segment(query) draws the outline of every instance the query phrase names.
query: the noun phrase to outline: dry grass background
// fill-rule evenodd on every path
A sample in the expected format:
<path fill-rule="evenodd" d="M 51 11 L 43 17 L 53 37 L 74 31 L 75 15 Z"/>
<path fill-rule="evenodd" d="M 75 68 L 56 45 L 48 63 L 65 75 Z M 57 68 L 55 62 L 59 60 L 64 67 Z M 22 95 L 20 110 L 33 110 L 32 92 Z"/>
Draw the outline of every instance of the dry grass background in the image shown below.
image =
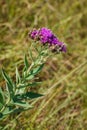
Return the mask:
<path fill-rule="evenodd" d="M 87 36 L 86 38 L 87 32 L 87 1 L 85 0 L 26 0 L 0 0 L 0 71 L 2 67 L 4 67 L 10 75 L 14 76 L 15 66 L 23 63 L 23 58 L 25 53 L 27 53 L 30 43 L 30 42 L 27 36 L 29 30 L 33 28 L 47 27 L 53 30 L 54 33 L 63 41 L 67 44 L 67 53 L 56 56 L 49 60 L 46 64 L 43 70 L 44 71 L 39 74 L 39 78 L 42 82 L 41 86 L 35 88 L 34 91 L 38 91 L 41 93 L 45 93 L 45 96 L 42 98 L 32 103 L 35 105 L 34 109 L 24 112 L 18 115 L 9 116 L 5 120 L 0 122 L 1 129 L 4 130 L 87 130 Z M 0 86 L 4 86 L 4 82 L 0 72 Z"/>

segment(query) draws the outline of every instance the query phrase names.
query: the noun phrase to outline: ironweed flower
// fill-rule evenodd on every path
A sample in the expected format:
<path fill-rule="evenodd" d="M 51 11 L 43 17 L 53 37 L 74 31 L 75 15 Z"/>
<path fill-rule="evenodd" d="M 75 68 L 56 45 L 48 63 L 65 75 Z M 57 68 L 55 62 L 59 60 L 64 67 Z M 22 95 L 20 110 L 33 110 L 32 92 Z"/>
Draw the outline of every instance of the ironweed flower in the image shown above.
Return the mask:
<path fill-rule="evenodd" d="M 34 85 L 35 86 L 40 82 L 38 82 L 34 80 L 36 75 L 41 71 L 42 71 L 44 65 L 46 61 L 49 57 L 51 53 L 49 55 L 49 50 L 51 50 L 53 52 L 60 52 L 58 51 L 66 52 L 66 47 L 64 43 L 60 42 L 58 38 L 53 34 L 51 30 L 43 27 L 43 28 L 37 30 L 37 29 L 32 30 L 29 35 L 31 39 L 32 39 L 36 41 L 41 41 L 39 42 L 43 45 L 46 45 L 46 47 L 41 47 L 43 46 L 36 48 L 38 47 L 34 46 L 34 51 L 35 49 L 38 53 L 39 54 L 34 57 L 34 61 L 33 58 L 33 54 L 31 50 L 30 49 L 29 56 L 31 57 L 32 61 L 31 66 L 25 54 L 24 61 L 24 66 L 21 74 L 18 69 L 17 67 L 16 70 L 16 74 L 15 81 L 13 81 L 11 77 L 6 73 L 4 69 L 2 69 L 2 74 L 5 80 L 6 84 L 5 87 L 8 88 L 4 90 L 3 91 L 1 87 L 0 89 L 0 120 L 4 118 L 7 115 L 11 113 L 17 112 L 21 112 L 22 110 L 26 110 L 32 108 L 33 106 L 28 103 L 28 99 L 31 100 L 35 98 L 38 98 L 44 95 L 36 93 L 35 93 L 31 91 L 32 90 L 27 88 Z M 7 93 L 8 97 L 6 99 L 5 96 Z M 8 105 L 9 107 L 11 109 L 8 109 Z"/>
<path fill-rule="evenodd" d="M 38 30 L 35 29 L 29 33 L 29 35 L 32 39 L 36 39 L 36 38 L 38 35 Z"/>
<path fill-rule="evenodd" d="M 51 49 L 52 47 L 55 48 L 51 50 L 55 51 L 59 51 L 66 52 L 66 47 L 64 43 L 60 41 L 59 40 L 53 33 L 51 30 L 44 27 L 43 28 L 36 30 L 37 29 L 32 30 L 29 34 L 30 38 L 35 40 L 38 41 L 39 41 L 43 44 L 48 44 Z"/>

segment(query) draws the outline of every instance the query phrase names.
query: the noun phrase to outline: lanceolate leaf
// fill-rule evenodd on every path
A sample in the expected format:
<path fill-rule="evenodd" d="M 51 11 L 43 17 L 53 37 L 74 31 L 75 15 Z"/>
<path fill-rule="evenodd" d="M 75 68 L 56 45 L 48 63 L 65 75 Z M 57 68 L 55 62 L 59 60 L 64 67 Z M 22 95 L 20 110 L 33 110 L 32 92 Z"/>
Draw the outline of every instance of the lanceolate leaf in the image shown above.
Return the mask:
<path fill-rule="evenodd" d="M 10 107 L 5 107 L 7 108 L 3 111 L 3 115 L 6 115 L 11 113 L 15 110 L 13 109 L 8 108 Z"/>
<path fill-rule="evenodd" d="M 9 93 L 8 95 L 9 97 L 9 94 L 12 99 L 14 95 L 14 92 L 12 87 L 7 81 L 6 86 L 6 87 Z"/>
<path fill-rule="evenodd" d="M 11 79 L 6 73 L 4 70 L 5 69 L 2 69 L 2 73 L 4 78 L 6 81 L 7 82 L 13 86 Z"/>
<path fill-rule="evenodd" d="M 2 109 L 3 105 L 0 101 L 0 111 Z"/>
<path fill-rule="evenodd" d="M 25 54 L 24 62 L 26 70 L 27 69 L 29 68 L 29 64 L 26 56 Z"/>
<path fill-rule="evenodd" d="M 39 66 L 35 68 L 31 71 L 31 74 L 35 75 L 41 71 L 44 65 L 44 63 Z"/>
<path fill-rule="evenodd" d="M 2 72 L 2 73 L 5 80 L 7 84 L 7 87 L 11 97 L 13 97 L 14 93 L 14 87 L 13 83 L 11 79 L 6 73 L 3 69 Z"/>
<path fill-rule="evenodd" d="M 5 99 L 4 94 L 0 86 L 0 103 L 3 104 L 5 103 Z"/>
<path fill-rule="evenodd" d="M 0 114 L 0 120 L 4 119 L 3 118 L 3 114 L 1 112 Z"/>
<path fill-rule="evenodd" d="M 14 103 L 14 104 L 20 106 L 21 107 L 28 108 L 32 108 L 32 107 L 29 103 L 18 100 L 15 102 Z"/>
<path fill-rule="evenodd" d="M 24 94 L 18 94 L 14 96 L 14 101 L 26 99 L 31 99 L 38 98 L 44 95 L 36 93 L 31 92 L 27 92 Z"/>
<path fill-rule="evenodd" d="M 28 99 L 38 98 L 44 95 L 36 93 L 31 92 L 27 92 L 25 95 L 24 93 L 24 97 Z"/>
<path fill-rule="evenodd" d="M 21 84 L 19 85 L 18 89 L 25 88 L 26 87 L 30 87 L 28 86 L 32 87 L 35 86 L 35 87 L 40 84 L 42 83 L 40 82 L 33 82 L 33 83 Z"/>
<path fill-rule="evenodd" d="M 31 49 L 29 49 L 29 55 L 32 61 L 34 61 L 33 55 Z"/>
<path fill-rule="evenodd" d="M 30 80 L 34 78 L 34 75 L 28 75 L 26 78 L 26 80 Z"/>

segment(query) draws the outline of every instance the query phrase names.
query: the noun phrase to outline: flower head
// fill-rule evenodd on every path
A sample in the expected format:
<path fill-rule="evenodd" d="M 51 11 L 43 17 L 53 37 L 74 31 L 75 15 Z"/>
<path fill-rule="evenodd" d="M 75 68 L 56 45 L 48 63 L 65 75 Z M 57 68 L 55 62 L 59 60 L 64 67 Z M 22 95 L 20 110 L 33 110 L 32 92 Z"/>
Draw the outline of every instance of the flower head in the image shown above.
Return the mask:
<path fill-rule="evenodd" d="M 38 30 L 35 29 L 29 33 L 29 35 L 31 38 L 32 39 L 36 39 L 36 38 L 38 35 Z"/>
<path fill-rule="evenodd" d="M 49 43 L 49 41 L 53 34 L 52 34 L 51 30 L 50 30 L 46 28 L 41 28 L 39 31 L 39 35 L 41 43 L 46 44 L 44 43 Z"/>
<path fill-rule="evenodd" d="M 64 43 L 59 41 L 59 39 L 53 34 L 51 30 L 44 27 L 42 28 L 37 30 L 35 29 L 32 31 L 31 32 L 29 36 L 33 39 L 34 39 L 41 42 L 43 44 L 47 44 L 50 46 L 48 47 L 53 46 L 55 47 L 55 50 L 60 50 L 58 51 L 66 52 L 66 47 Z"/>

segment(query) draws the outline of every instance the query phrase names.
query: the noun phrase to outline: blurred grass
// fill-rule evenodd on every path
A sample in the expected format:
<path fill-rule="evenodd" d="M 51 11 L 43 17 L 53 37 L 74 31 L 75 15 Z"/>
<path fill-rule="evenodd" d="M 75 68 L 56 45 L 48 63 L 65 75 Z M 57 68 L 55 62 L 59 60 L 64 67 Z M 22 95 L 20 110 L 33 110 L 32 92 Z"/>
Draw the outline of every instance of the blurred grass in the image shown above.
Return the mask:
<path fill-rule="evenodd" d="M 43 70 L 43 72 L 39 75 L 39 79 L 43 81 L 41 85 L 36 91 L 47 94 L 43 98 L 38 100 L 39 101 L 34 102 L 34 109 L 22 113 L 18 115 L 15 120 L 14 116 L 9 117 L 0 123 L 4 130 L 13 130 L 17 129 L 24 130 L 87 130 L 87 72 L 87 36 L 86 38 L 87 32 L 87 0 L 71 0 L 73 1 L 68 0 L 64 1 L 64 0 L 20 0 L 22 1 L 14 0 L 16 1 L 10 0 L 1 0 L 0 3 L 0 70 L 3 66 L 10 75 L 14 76 L 15 66 L 18 64 L 23 63 L 23 59 L 24 53 L 27 53 L 30 43 L 30 42 L 27 36 L 29 31 L 33 28 L 47 27 L 53 30 L 53 31 L 63 42 L 67 43 L 67 52 L 68 53 L 56 56 L 52 59 L 46 63 L 46 65 Z M 0 72 L 0 86 L 4 85 L 3 79 Z"/>

